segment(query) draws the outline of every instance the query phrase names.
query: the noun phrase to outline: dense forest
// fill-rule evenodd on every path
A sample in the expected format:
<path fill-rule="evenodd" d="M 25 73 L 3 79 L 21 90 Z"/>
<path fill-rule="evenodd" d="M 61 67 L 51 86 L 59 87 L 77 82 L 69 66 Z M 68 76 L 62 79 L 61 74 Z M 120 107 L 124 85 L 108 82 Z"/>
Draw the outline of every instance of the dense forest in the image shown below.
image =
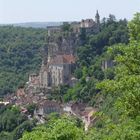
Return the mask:
<path fill-rule="evenodd" d="M 79 119 L 72 117 L 72 118 L 64 115 L 60 116 L 57 114 L 50 114 L 47 119 L 48 120 L 45 124 L 36 126 L 35 120 L 30 121 L 23 115 L 19 113 L 19 109 L 17 107 L 9 106 L 7 108 L 1 107 L 0 110 L 0 137 L 4 140 L 15 140 L 19 139 L 24 140 L 140 140 L 140 67 L 140 13 L 136 13 L 130 23 L 125 20 L 116 20 L 115 16 L 111 15 L 107 18 L 103 19 L 100 26 L 100 32 L 97 34 L 92 34 L 88 35 L 83 31 L 80 35 L 82 42 L 81 46 L 77 47 L 77 54 L 78 58 L 77 62 L 77 67 L 74 73 L 75 77 L 80 80 L 75 86 L 71 88 L 65 85 L 55 89 L 52 98 L 65 102 L 74 101 L 82 102 L 90 105 L 100 110 L 95 114 L 98 119 L 90 130 L 85 133 L 83 124 Z M 26 80 L 26 76 L 32 71 L 38 71 L 38 68 L 41 63 L 41 49 L 46 45 L 45 42 L 46 31 L 43 29 L 29 29 L 10 27 L 1 27 L 1 44 L 0 48 L 1 66 L 0 70 L 1 76 L 0 85 L 1 89 L 0 91 L 1 95 L 6 94 L 7 92 L 11 93 L 17 87 L 22 85 Z M 100 67 L 103 60 L 111 60 L 114 62 L 114 66 L 104 70 Z"/>
<path fill-rule="evenodd" d="M 47 31 L 44 29 L 25 28 L 8 26 L 1 26 L 0 29 L 0 96 L 10 93 L 14 92 L 19 86 L 23 86 L 27 80 L 29 72 L 37 72 L 41 63 L 41 52 L 46 42 L 45 41 L 47 37 Z"/>

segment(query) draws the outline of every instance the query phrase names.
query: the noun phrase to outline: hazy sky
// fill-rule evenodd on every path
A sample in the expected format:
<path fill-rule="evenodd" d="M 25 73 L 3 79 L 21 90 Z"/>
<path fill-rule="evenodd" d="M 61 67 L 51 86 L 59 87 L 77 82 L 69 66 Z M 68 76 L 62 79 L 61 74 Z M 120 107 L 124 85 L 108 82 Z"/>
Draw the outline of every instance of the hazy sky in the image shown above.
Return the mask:
<path fill-rule="evenodd" d="M 118 18 L 125 18 L 130 19 L 132 18 L 134 13 L 136 12 L 140 12 L 140 0 L 0 0 L 0 23 L 18 23 L 22 22 L 47 21 L 69 21 L 80 20 L 84 18 L 94 18 L 97 9 L 98 9 L 101 16 L 102 17 L 107 17 L 110 13 L 115 15 Z"/>

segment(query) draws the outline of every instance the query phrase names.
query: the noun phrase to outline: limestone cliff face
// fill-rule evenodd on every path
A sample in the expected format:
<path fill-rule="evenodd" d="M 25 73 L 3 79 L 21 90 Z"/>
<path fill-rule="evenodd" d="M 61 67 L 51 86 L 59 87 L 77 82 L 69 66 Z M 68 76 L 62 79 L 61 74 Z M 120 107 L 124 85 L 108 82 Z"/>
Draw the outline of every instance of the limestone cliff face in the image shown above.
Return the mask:
<path fill-rule="evenodd" d="M 86 36 L 95 34 L 99 32 L 99 26 L 100 22 L 99 21 L 99 16 L 97 12 L 96 19 L 96 23 L 94 20 L 90 19 L 83 20 L 80 22 L 75 22 L 70 24 L 65 24 L 65 26 L 59 26 L 46 28 L 48 29 L 48 38 L 47 36 L 46 44 L 43 49 L 42 52 L 43 59 L 41 68 L 38 76 L 37 79 L 39 79 L 38 85 L 39 89 L 50 89 L 57 86 L 66 84 L 71 85 L 72 85 L 76 82 L 73 79 L 73 72 L 76 66 L 76 58 L 77 52 L 76 54 L 77 47 L 84 45 L 84 41 L 86 40 Z M 64 27 L 68 27 L 69 28 L 64 28 Z"/>
<path fill-rule="evenodd" d="M 76 47 L 78 46 L 79 38 L 75 35 L 77 34 L 71 33 L 65 33 L 61 32 L 63 33 L 57 35 L 57 34 L 54 35 L 50 37 L 48 37 L 48 57 L 53 57 L 59 54 L 75 54 L 76 52 Z"/>
<path fill-rule="evenodd" d="M 40 86 L 45 88 L 49 87 L 58 86 L 65 83 L 69 84 L 72 72 L 72 68 L 74 67 L 75 61 L 76 47 L 78 46 L 79 40 L 78 40 L 79 38 L 77 34 L 72 32 L 67 32 L 61 31 L 60 33 L 60 29 L 58 32 L 53 30 L 53 32 L 51 32 L 49 31 L 50 34 L 47 39 L 47 44 L 44 48 L 42 52 L 43 54 L 43 59 L 42 64 L 39 75 L 40 82 Z"/>
<path fill-rule="evenodd" d="M 91 19 L 86 19 L 88 20 L 82 20 L 81 24 L 77 23 L 75 23 L 76 27 L 79 30 L 75 30 L 72 28 L 73 26 L 66 30 L 65 30 L 61 27 L 53 27 L 48 29 L 48 33 L 47 44 L 44 50 L 45 50 L 42 66 L 40 72 L 40 80 L 41 86 L 46 87 L 47 89 L 48 85 L 50 87 L 57 86 L 65 84 L 71 84 L 72 72 L 75 67 L 76 61 L 76 53 L 77 47 L 82 45 L 84 43 L 82 43 L 84 39 L 80 36 L 85 36 L 89 34 L 92 34 L 97 32 L 99 31 L 95 31 L 98 29 L 96 25 L 98 24 Z M 81 32 L 84 31 L 86 32 Z M 71 59 L 72 58 L 73 58 L 75 59 Z M 75 61 L 70 61 L 73 60 Z"/>

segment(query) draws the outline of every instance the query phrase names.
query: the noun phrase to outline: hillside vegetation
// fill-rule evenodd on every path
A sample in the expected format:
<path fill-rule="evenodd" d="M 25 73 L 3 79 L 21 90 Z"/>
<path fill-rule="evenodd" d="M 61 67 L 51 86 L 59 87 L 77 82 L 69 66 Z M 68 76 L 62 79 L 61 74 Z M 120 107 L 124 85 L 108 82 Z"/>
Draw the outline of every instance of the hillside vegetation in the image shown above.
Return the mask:
<path fill-rule="evenodd" d="M 99 57 L 97 51 L 96 53 L 92 50 L 92 45 L 89 44 L 82 47 L 81 46 L 82 52 L 78 54 L 83 56 L 79 61 L 79 69 L 76 73 L 80 80 L 80 81 L 75 87 L 68 89 L 65 95 L 66 88 L 61 87 L 60 93 L 64 93 L 60 96 L 66 101 L 80 101 L 92 103 L 93 107 L 98 107 L 99 111 L 96 115 L 98 119 L 92 128 L 85 134 L 83 131 L 82 125 L 75 120 L 71 120 L 62 118 L 52 119 L 51 123 L 46 124 L 40 127 L 37 127 L 31 132 L 24 133 L 24 134 L 21 140 L 29 140 L 27 139 L 36 140 L 42 140 L 46 139 L 52 140 L 56 139 L 57 140 L 140 140 L 140 77 L 140 17 L 140 13 L 137 13 L 132 21 L 128 23 L 129 32 L 130 38 L 130 42 L 125 44 L 125 42 L 115 42 L 118 43 L 124 43 L 122 44 L 118 44 L 108 47 L 104 50 L 102 50 L 103 54 L 102 58 L 106 59 L 106 55 L 110 57 L 115 63 L 114 67 L 108 71 L 102 71 L 99 67 L 98 61 Z M 90 81 L 85 81 L 87 76 L 91 77 Z M 96 76 L 95 72 L 99 74 L 97 74 Z M 84 61 L 84 63 L 80 62 Z M 97 75 L 101 75 L 99 77 Z M 87 50 L 91 49 L 90 51 Z M 82 69 L 82 71 L 79 70 Z"/>
<path fill-rule="evenodd" d="M 93 126 L 85 134 L 83 123 L 78 119 L 64 115 L 60 116 L 54 113 L 47 117 L 47 122 L 44 124 L 36 126 L 34 121 L 28 121 L 27 118 L 19 113 L 19 108 L 11 106 L 6 108 L 2 107 L 0 109 L 0 117 L 2 121 L 0 121 L 0 138 L 3 140 L 18 140 L 16 139 L 25 140 L 140 140 L 140 13 L 136 13 L 132 21 L 128 22 L 124 20 L 117 21 L 113 15 L 110 15 L 108 19 L 103 19 L 101 23 L 99 34 L 92 34 L 88 35 L 83 31 L 80 35 L 80 39 L 82 39 L 82 45 L 77 47 L 77 54 L 78 58 L 77 62 L 77 67 L 74 73 L 79 82 L 75 86 L 70 88 L 66 84 L 55 89 L 51 98 L 63 102 L 75 101 L 85 103 L 98 109 L 95 115 L 97 119 Z M 1 95 L 9 93 L 25 82 L 29 73 L 34 71 L 38 71 L 39 66 L 41 63 L 41 50 L 46 44 L 44 37 L 46 36 L 46 31 L 41 29 L 29 29 L 10 27 L 1 27 L 0 30 L 1 35 L 0 44 L 0 61 L 1 65 L 0 70 L 0 87 L 1 87 L 0 91 Z M 100 67 L 103 60 L 113 60 L 114 66 L 104 70 Z"/>
<path fill-rule="evenodd" d="M 41 59 L 41 51 L 45 44 L 46 44 L 45 39 L 47 36 L 47 31 L 44 29 L 40 29 L 26 28 L 7 26 L 3 26 L 5 27 L 0 27 L 0 96 L 10 93 L 10 94 L 16 90 L 18 86 L 22 86 L 27 80 L 28 74 L 31 72 L 38 71 L 40 65 L 42 60 Z"/>

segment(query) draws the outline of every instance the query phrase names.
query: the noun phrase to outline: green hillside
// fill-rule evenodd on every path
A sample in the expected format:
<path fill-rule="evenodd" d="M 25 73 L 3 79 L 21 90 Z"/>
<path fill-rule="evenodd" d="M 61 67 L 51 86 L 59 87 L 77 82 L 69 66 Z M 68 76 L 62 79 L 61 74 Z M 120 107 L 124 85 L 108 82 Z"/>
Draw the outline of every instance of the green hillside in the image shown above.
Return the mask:
<path fill-rule="evenodd" d="M 110 15 L 107 19 L 103 19 L 100 25 L 100 32 L 96 34 L 87 34 L 83 31 L 79 36 L 83 43 L 77 47 L 77 51 L 76 53 L 78 58 L 76 63 L 77 65 L 74 75 L 78 79 L 78 83 L 74 87 L 69 87 L 66 85 L 61 86 L 52 90 L 51 99 L 55 99 L 59 102 L 80 102 L 97 109 L 98 111 L 92 116 L 97 118 L 96 120 L 87 132 L 84 131 L 84 123 L 78 118 L 64 114 L 60 115 L 56 113 L 53 113 L 44 117 L 46 123 L 35 126 L 37 125 L 35 118 L 29 119 L 21 113 L 19 107 L 8 105 L 10 106 L 0 106 L 0 139 L 5 140 L 84 140 L 140 140 L 140 13 L 136 13 L 132 21 L 128 22 L 125 19 L 117 21 L 114 15 Z M 2 95 L 13 92 L 18 86 L 22 86 L 27 80 L 29 72 L 38 72 L 41 61 L 41 53 L 47 42 L 45 40 L 47 33 L 47 31 L 43 29 L 39 29 L 12 27 L 0 27 L 0 94 Z M 103 70 L 101 66 L 103 60 L 111 60 L 114 64 L 113 66 Z M 30 110 L 34 110 L 35 106 L 30 104 L 27 108 Z M 67 32 L 71 32 L 71 30 L 67 30 Z"/>
<path fill-rule="evenodd" d="M 23 85 L 27 80 L 28 75 L 30 72 L 37 71 L 41 63 L 41 50 L 45 44 L 45 39 L 47 36 L 47 31 L 44 29 L 23 28 L 18 27 L 6 26 L 2 26 L 4 27 L 0 27 L 0 95 L 5 95 L 3 94 L 12 93 L 19 86 Z"/>

